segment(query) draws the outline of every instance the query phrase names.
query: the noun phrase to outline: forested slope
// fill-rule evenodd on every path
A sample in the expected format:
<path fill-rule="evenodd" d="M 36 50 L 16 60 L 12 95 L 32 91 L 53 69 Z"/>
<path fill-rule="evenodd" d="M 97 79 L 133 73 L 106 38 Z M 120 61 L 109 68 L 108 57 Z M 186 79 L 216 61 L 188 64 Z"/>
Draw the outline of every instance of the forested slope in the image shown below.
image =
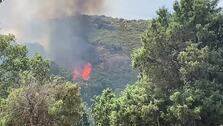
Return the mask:
<path fill-rule="evenodd" d="M 108 87 L 114 89 L 117 93 L 124 89 L 127 84 L 130 84 L 136 80 L 137 76 L 136 72 L 132 70 L 131 64 L 130 55 L 134 48 L 139 47 L 141 38 L 141 34 L 144 32 L 148 25 L 148 21 L 142 20 L 128 20 L 108 17 L 102 16 L 91 16 L 83 15 L 83 17 L 90 22 L 91 32 L 88 37 L 90 44 L 92 44 L 96 51 L 96 55 L 99 59 L 99 61 L 93 64 L 93 70 L 92 75 L 89 81 L 76 80 L 81 86 L 82 97 L 89 103 L 91 99 L 94 95 L 98 95 L 102 90 Z M 72 80 L 71 71 L 65 69 L 61 67 L 54 62 L 51 62 L 51 74 L 59 75 L 65 77 L 69 80 Z M 36 43 L 31 44 L 27 43 L 29 50 L 29 54 L 31 55 L 37 52 L 41 53 L 45 57 L 47 57 L 47 51 L 42 48 Z M 73 18 L 74 22 L 77 19 Z M 92 57 L 93 59 L 96 57 Z"/>

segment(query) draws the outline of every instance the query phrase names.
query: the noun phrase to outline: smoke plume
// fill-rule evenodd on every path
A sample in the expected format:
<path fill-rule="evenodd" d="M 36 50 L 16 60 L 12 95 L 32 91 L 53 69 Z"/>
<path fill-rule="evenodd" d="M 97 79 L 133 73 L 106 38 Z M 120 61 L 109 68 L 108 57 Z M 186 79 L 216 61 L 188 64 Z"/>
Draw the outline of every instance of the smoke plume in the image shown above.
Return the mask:
<path fill-rule="evenodd" d="M 84 14 L 92 14 L 96 15 L 103 10 L 103 0 L 7 0 L 0 5 L 0 33 L 10 33 L 15 34 L 19 41 L 28 42 L 37 42 L 44 46 L 47 50 L 50 57 L 52 59 L 57 63 L 62 66 L 72 69 L 75 67 L 79 67 L 87 62 L 92 62 L 92 57 L 95 57 L 93 52 L 94 50 L 88 42 L 89 31 L 92 31 L 89 20 Z"/>

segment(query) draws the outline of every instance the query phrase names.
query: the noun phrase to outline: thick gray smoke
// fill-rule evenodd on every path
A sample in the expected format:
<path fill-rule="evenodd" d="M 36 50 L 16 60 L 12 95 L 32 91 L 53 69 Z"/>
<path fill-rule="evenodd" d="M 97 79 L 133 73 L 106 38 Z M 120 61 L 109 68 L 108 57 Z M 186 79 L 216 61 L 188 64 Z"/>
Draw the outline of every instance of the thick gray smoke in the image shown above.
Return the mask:
<path fill-rule="evenodd" d="M 54 60 L 59 64 L 70 69 L 74 68 L 78 68 L 82 66 L 84 64 L 89 62 L 92 63 L 96 61 L 98 59 L 96 55 L 95 56 L 95 51 L 92 45 L 89 44 L 88 40 L 88 36 L 91 31 L 91 26 L 89 22 L 89 16 L 78 15 L 76 16 L 68 17 L 64 18 L 60 18 L 51 20 L 50 25 L 51 29 L 50 33 L 50 38 L 49 49 Z"/>
<path fill-rule="evenodd" d="M 7 0 L 0 5 L 0 33 L 10 33 L 15 34 L 19 41 L 28 42 L 37 42 L 44 46 L 47 50 L 50 57 L 56 62 L 61 65 L 70 69 L 81 65 L 86 62 L 91 62 L 91 56 L 93 49 L 88 42 L 88 35 L 91 30 L 88 18 L 80 15 L 87 14 L 97 14 L 102 9 L 103 5 L 103 0 Z"/>

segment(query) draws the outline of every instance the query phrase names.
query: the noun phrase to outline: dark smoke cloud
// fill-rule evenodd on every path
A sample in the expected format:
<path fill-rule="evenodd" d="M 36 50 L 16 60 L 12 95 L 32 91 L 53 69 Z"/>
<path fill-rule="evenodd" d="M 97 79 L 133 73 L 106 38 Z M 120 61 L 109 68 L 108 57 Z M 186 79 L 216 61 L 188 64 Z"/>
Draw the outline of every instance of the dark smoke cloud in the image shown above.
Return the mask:
<path fill-rule="evenodd" d="M 82 14 L 94 14 L 99 12 L 102 8 L 103 2 L 105 0 L 47 0 L 43 2 L 38 2 L 37 5 L 41 5 L 41 6 L 37 8 L 41 11 L 38 11 L 39 16 L 45 18 L 56 18 L 66 16 L 70 16 Z"/>
<path fill-rule="evenodd" d="M 77 16 L 68 17 L 64 18 L 60 18 L 51 20 L 50 25 L 51 29 L 50 33 L 51 37 L 49 45 L 49 50 L 51 53 L 51 55 L 56 62 L 61 65 L 70 69 L 75 68 L 79 68 L 85 64 L 89 62 L 92 63 L 97 62 L 98 58 L 97 57 L 95 51 L 93 47 L 88 41 L 88 36 L 92 29 L 89 20 L 88 16 L 79 15 Z"/>
<path fill-rule="evenodd" d="M 94 51 L 92 47 L 88 42 L 88 35 L 91 28 L 88 19 L 82 14 L 96 14 L 102 10 L 103 6 L 103 0 L 8 0 L 0 5 L 0 29 L 0 33 L 7 33 L 9 32 L 15 34 L 17 38 L 21 41 L 28 42 L 37 42 L 44 46 L 51 58 L 61 65 L 70 69 L 73 67 L 79 66 L 85 62 L 91 62 L 90 57 L 95 57 L 91 55 Z"/>

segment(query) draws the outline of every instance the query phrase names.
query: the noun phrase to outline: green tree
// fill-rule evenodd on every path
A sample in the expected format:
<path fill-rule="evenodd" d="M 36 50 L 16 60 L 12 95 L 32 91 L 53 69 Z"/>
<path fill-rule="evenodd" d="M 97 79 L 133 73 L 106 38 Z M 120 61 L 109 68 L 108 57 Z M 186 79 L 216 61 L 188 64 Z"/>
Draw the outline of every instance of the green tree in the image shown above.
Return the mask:
<path fill-rule="evenodd" d="M 30 125 L 47 126 L 79 126 L 83 113 L 83 107 L 81 101 L 79 87 L 78 85 L 66 82 L 58 78 L 54 78 L 49 84 L 41 85 L 32 84 L 32 85 L 19 88 L 13 90 L 9 95 L 9 97 L 2 102 L 2 108 L 1 106 L 2 111 L 0 114 L 0 124 L 2 123 L 3 126 L 9 126 L 13 125 L 18 126 Z"/>
<path fill-rule="evenodd" d="M 49 85 L 52 86 L 50 94 L 53 94 L 53 98 L 54 104 L 50 107 L 49 112 L 50 114 L 55 116 L 54 118 L 59 125 L 68 126 L 78 126 L 82 117 L 83 113 L 83 109 L 82 102 L 80 96 L 80 90 L 79 86 L 73 84 L 68 82 L 63 82 L 62 80 L 63 83 L 60 82 L 55 86 L 52 84 Z"/>
<path fill-rule="evenodd" d="M 59 77 L 49 76 L 49 65 L 48 61 L 43 59 L 40 55 L 36 54 L 35 56 L 31 58 L 27 57 L 27 51 L 26 47 L 15 43 L 15 37 L 12 35 L 0 35 L 0 82 L 1 86 L 0 95 L 0 126 L 22 126 L 26 125 L 47 126 L 78 126 L 83 124 L 84 117 L 86 114 L 84 111 L 82 101 L 80 95 L 80 87 L 76 84 L 69 82 L 65 81 L 65 79 Z"/>
<path fill-rule="evenodd" d="M 223 106 L 221 102 L 223 99 L 223 94 L 222 92 L 223 88 L 221 78 L 222 80 L 222 76 L 223 57 L 221 56 L 222 52 L 221 50 L 212 50 L 207 47 L 202 48 L 198 48 L 198 44 L 189 44 L 187 48 L 179 54 L 178 60 L 182 65 L 180 69 L 181 77 L 184 82 L 182 89 L 175 89 L 177 90 L 171 97 L 175 97 L 176 92 L 182 99 L 180 103 L 174 99 L 170 99 L 174 102 L 173 109 L 175 105 L 182 105 L 187 108 L 190 112 L 185 111 L 180 114 L 193 114 L 185 116 L 185 115 L 177 116 L 180 117 L 182 121 L 188 119 L 185 123 L 192 121 L 194 119 L 189 119 L 192 117 L 197 120 L 202 120 L 193 122 L 197 125 L 219 125 L 223 123 L 221 119 L 223 116 Z"/>
<path fill-rule="evenodd" d="M 142 46 L 134 51 L 132 55 L 132 64 L 139 72 L 139 82 L 132 87 L 127 88 L 119 97 L 115 99 L 114 109 L 110 113 L 110 125 L 122 125 L 145 126 L 149 125 L 164 126 L 217 126 L 223 124 L 222 117 L 223 107 L 222 103 L 223 97 L 223 85 L 222 80 L 223 68 L 222 46 L 223 34 L 222 29 L 223 17 L 222 10 L 217 7 L 218 0 L 181 0 L 174 3 L 173 7 L 175 12 L 169 13 L 164 7 L 157 12 L 158 17 L 153 19 L 142 39 Z M 96 99 L 95 104 L 101 104 Z"/>
<path fill-rule="evenodd" d="M 157 126 L 158 123 L 159 125 L 159 108 L 158 106 L 161 101 L 156 100 L 151 97 L 153 96 L 148 96 L 146 92 L 149 91 L 140 85 L 136 85 L 138 84 L 131 86 L 130 86 L 122 92 L 122 93 L 118 99 L 116 99 L 115 109 L 111 112 L 111 125 L 114 126 L 120 125 L 121 126 L 146 126 L 148 125 L 153 126 Z"/>
<path fill-rule="evenodd" d="M 223 21 L 223 16 L 218 7 L 217 9 L 217 0 L 182 0 L 174 4 L 174 13 L 169 16 L 168 12 L 162 9 L 158 11 L 158 18 L 154 19 L 143 39 L 141 48 L 136 50 L 133 54 L 133 66 L 140 70 L 141 78 L 148 76 L 150 82 L 147 86 L 154 87 L 154 94 L 156 98 L 163 99 L 165 104 L 161 104 L 159 107 L 163 114 L 160 115 L 160 119 L 161 125 L 171 124 L 172 125 L 205 125 L 209 126 L 216 125 L 220 125 L 223 123 L 221 119 L 222 115 L 222 107 L 221 103 L 223 94 L 221 93 L 223 88 L 221 79 L 222 72 L 222 49 L 221 44 L 222 38 L 222 27 L 218 24 Z"/>
<path fill-rule="evenodd" d="M 110 115 L 114 108 L 114 103 L 115 95 L 113 94 L 111 89 L 107 89 L 105 90 L 104 90 L 101 96 L 97 96 L 94 101 L 95 101 L 95 104 L 92 105 L 92 108 L 91 113 L 94 119 L 96 125 L 103 126 L 109 126 L 110 124 Z"/>
<path fill-rule="evenodd" d="M 16 86 L 18 85 L 19 78 L 21 71 L 26 71 L 28 68 L 28 59 L 26 56 L 27 50 L 25 46 L 23 46 L 15 44 L 15 37 L 12 35 L 0 35 L 0 76 L 1 88 L 1 92 L 0 96 L 4 96 L 7 95 L 8 86 L 9 87 L 13 85 Z"/>
<path fill-rule="evenodd" d="M 0 82 L 1 86 L 0 97 L 7 97 L 9 89 L 9 88 L 13 88 L 18 87 L 22 84 L 21 81 L 26 78 L 26 79 L 31 76 L 35 78 L 35 79 L 38 83 L 42 83 L 48 79 L 48 75 L 49 67 L 48 61 L 43 59 L 40 55 L 36 55 L 32 58 L 28 58 L 27 53 L 28 52 L 26 47 L 15 43 L 15 36 L 11 35 L 0 35 Z"/>

